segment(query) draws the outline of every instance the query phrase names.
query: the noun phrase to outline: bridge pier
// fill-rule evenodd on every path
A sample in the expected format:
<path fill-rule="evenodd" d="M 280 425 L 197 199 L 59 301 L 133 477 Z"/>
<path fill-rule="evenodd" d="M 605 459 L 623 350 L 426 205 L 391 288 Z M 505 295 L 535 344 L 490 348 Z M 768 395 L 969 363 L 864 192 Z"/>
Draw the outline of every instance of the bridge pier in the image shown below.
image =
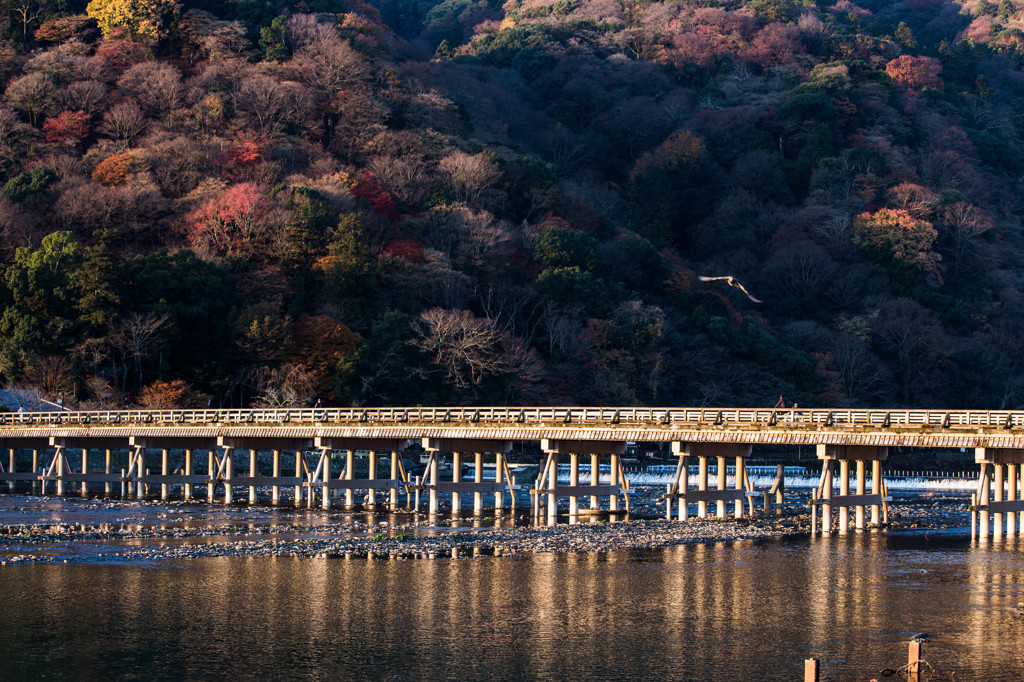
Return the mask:
<path fill-rule="evenodd" d="M 841 534 L 849 532 L 850 508 L 855 508 L 855 526 L 859 531 L 864 529 L 865 506 L 871 505 L 872 509 L 872 522 L 877 524 L 880 504 L 885 512 L 884 504 L 891 499 L 885 496 L 885 486 L 881 471 L 881 463 L 888 455 L 888 447 L 817 444 L 817 456 L 823 463 L 822 475 L 818 487 L 812 494 L 811 504 L 821 506 L 821 530 L 824 535 L 830 533 L 832 528 L 832 506 L 836 506 L 838 513 L 838 529 Z M 872 494 L 866 494 L 866 461 L 872 461 Z M 854 462 L 856 467 L 856 494 L 850 495 L 850 462 Z M 833 495 L 835 461 L 839 466 L 839 496 Z"/>
<path fill-rule="evenodd" d="M 462 453 L 456 450 L 452 452 L 452 483 L 457 484 L 461 482 L 462 476 Z M 457 518 L 461 510 L 461 494 L 454 485 L 451 494 L 451 512 L 453 518 Z"/>
<path fill-rule="evenodd" d="M 727 518 L 726 505 L 731 500 L 734 504 L 733 514 L 736 519 L 744 518 L 744 502 L 751 487 L 746 473 L 745 458 L 750 455 L 752 445 L 735 443 L 686 443 L 675 441 L 671 443 L 672 452 L 678 457 L 676 472 L 672 483 L 663 497 L 666 501 L 666 516 L 671 519 L 673 500 L 678 500 L 678 518 L 681 522 L 689 518 L 688 504 L 696 501 L 698 518 L 707 518 L 708 502 L 716 502 L 716 516 L 720 519 Z M 697 490 L 689 489 L 689 457 L 696 457 L 698 461 Z M 731 491 L 727 487 L 727 462 L 729 458 L 734 458 L 736 471 L 734 487 Z M 709 490 L 709 461 L 713 456 L 716 460 L 716 485 L 714 490 Z"/>
<path fill-rule="evenodd" d="M 1009 539 L 1015 538 L 1023 528 L 1021 522 L 1024 518 L 1024 492 L 1020 475 L 1024 472 L 1024 449 L 1008 448 L 980 448 L 975 448 L 975 459 L 979 466 L 979 475 L 976 491 L 972 497 L 972 538 L 987 540 L 990 535 L 995 539 L 1002 539 L 1004 535 Z"/>
<path fill-rule="evenodd" d="M 474 513 L 478 514 L 478 502 L 482 506 L 484 493 L 494 493 L 494 510 L 496 514 L 502 513 L 504 502 L 504 492 L 510 483 L 503 478 L 504 456 L 512 448 L 512 441 L 508 440 L 444 438 L 423 438 L 421 442 L 424 449 L 429 453 L 427 470 L 421 487 L 429 490 L 431 514 L 436 513 L 440 493 L 451 493 L 452 507 L 452 515 L 456 516 L 461 509 L 462 493 L 474 493 Z M 441 455 L 445 452 L 452 453 L 452 479 L 450 483 L 440 482 L 438 471 Z M 495 481 L 491 483 L 482 481 L 483 452 L 495 454 Z M 461 471 L 464 453 L 474 452 L 474 482 L 463 481 Z"/>
<path fill-rule="evenodd" d="M 546 497 L 546 514 L 549 525 L 557 520 L 558 497 L 569 497 L 569 512 L 570 522 L 577 522 L 580 513 L 579 498 L 587 496 L 598 499 L 606 494 L 609 498 L 609 512 L 618 511 L 618 494 L 625 493 L 628 512 L 629 501 L 626 480 L 618 457 L 625 453 L 626 441 L 594 441 L 541 439 L 541 449 L 546 456 L 532 493 L 534 505 L 534 516 L 539 518 L 541 501 Z M 599 473 L 600 463 L 600 454 L 611 454 L 611 485 L 603 486 L 599 484 L 599 477 L 592 473 L 590 485 L 581 485 L 580 480 L 580 455 L 591 455 L 591 470 Z M 558 459 L 561 454 L 569 454 L 569 486 L 559 486 L 557 481 Z"/>

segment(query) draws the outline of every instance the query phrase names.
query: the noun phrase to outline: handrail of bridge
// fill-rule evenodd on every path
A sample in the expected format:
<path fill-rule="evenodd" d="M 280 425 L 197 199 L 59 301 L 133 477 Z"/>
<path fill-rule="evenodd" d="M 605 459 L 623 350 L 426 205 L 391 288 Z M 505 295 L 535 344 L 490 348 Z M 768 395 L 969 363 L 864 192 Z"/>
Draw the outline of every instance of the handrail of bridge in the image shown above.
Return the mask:
<path fill-rule="evenodd" d="M 703 428 L 744 426 L 867 428 L 890 429 L 905 427 L 938 427 L 1011 428 L 1024 426 L 1024 412 L 1010 411 L 932 410 L 725 408 L 690 407 L 666 408 L 565 407 L 386 407 L 382 408 L 296 408 L 60 411 L 0 413 L 0 426 L 109 425 L 161 424 L 208 425 L 299 422 L 325 425 L 346 424 L 424 424 L 457 423 L 509 425 L 544 424 L 661 427 L 670 429 L 685 425 L 699 425 Z"/>

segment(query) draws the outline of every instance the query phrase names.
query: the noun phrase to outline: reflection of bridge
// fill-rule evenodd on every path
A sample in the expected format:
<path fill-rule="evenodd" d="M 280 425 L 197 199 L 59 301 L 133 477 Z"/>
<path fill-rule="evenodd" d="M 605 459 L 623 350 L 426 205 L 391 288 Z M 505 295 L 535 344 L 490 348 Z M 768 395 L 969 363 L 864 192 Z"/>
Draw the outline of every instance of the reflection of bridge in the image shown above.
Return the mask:
<path fill-rule="evenodd" d="M 247 486 L 254 502 L 257 486 L 270 486 L 276 503 L 283 487 L 294 488 L 295 500 L 312 504 L 318 492 L 325 507 L 343 490 L 347 507 L 354 504 L 354 490 L 366 490 L 368 505 L 377 504 L 377 491 L 387 490 L 390 507 L 397 508 L 399 491 L 407 497 L 428 491 L 430 512 L 437 512 L 439 493 L 451 493 L 453 509 L 461 509 L 461 495 L 474 494 L 474 512 L 482 509 L 484 494 L 493 495 L 498 510 L 515 484 L 505 458 L 514 441 L 538 442 L 543 455 L 538 479 L 532 489 L 534 512 L 554 518 L 558 497 L 568 497 L 570 516 L 580 513 L 580 498 L 589 497 L 592 512 L 599 508 L 600 497 L 609 497 L 608 511 L 618 511 L 620 494 L 628 504 L 628 483 L 620 461 L 628 441 L 667 442 L 679 459 L 675 479 L 665 497 L 670 517 L 672 500 L 677 500 L 679 519 L 687 518 L 691 502 L 703 518 L 711 501 L 724 518 L 727 502 L 733 502 L 737 518 L 755 495 L 745 474 L 736 475 L 732 490 L 726 490 L 726 476 L 719 476 L 716 490 L 707 489 L 711 459 L 723 473 L 730 458 L 741 472 L 754 444 L 815 445 L 824 466 L 812 509 L 823 511 L 823 530 L 832 529 L 832 506 L 839 509 L 839 530 L 849 529 L 849 507 L 855 508 L 855 527 L 864 528 L 867 506 L 876 524 L 887 500 L 880 468 L 890 446 L 973 448 L 980 469 L 975 508 L 981 515 L 981 535 L 988 536 L 990 515 L 994 515 L 994 535 L 1015 534 L 1024 516 L 1020 479 L 1024 457 L 1024 412 L 672 408 L 417 408 L 118 411 L 0 414 L 0 447 L 11 451 L 0 480 L 56 483 L 58 494 L 70 483 L 104 483 L 107 493 L 116 482 L 142 496 L 147 485 L 160 485 L 164 499 L 176 485 L 191 499 L 194 486 L 206 485 L 211 502 L 217 486 L 224 484 L 224 502 L 232 502 L 232 486 Z M 429 455 L 423 479 L 413 480 L 406 474 L 399 455 L 411 441 L 420 442 Z M 235 476 L 236 450 L 249 450 L 249 475 Z M 570 485 L 557 485 L 557 460 L 569 457 Z M 440 453 L 451 453 L 453 481 L 440 480 Z M 260 475 L 257 451 L 272 451 L 271 475 Z M 160 473 L 150 473 L 146 466 L 149 449 L 161 451 Z M 589 474 L 600 470 L 602 456 L 611 459 L 608 485 Z M 91 450 L 105 451 L 104 470 L 93 472 L 89 459 Z M 367 452 L 366 478 L 356 478 L 355 453 Z M 113 452 L 128 451 L 124 474 L 113 471 Z M 483 481 L 484 454 L 493 455 L 494 481 Z M 282 473 L 281 453 L 294 453 L 294 475 Z M 689 487 L 689 457 L 698 459 L 697 488 Z M 18 452 L 31 450 L 32 466 L 18 468 Z M 171 450 L 184 450 L 184 461 L 172 470 Z M 473 481 L 464 481 L 462 471 L 472 454 Z M 390 476 L 377 477 L 382 457 L 390 462 Z M 590 457 L 585 484 L 581 482 L 581 455 Z M 72 469 L 70 450 L 81 450 L 79 470 Z M 206 467 L 196 466 L 196 450 L 207 452 Z M 839 496 L 832 495 L 834 475 L 839 474 Z M 867 463 L 871 463 L 871 493 L 867 492 Z M 337 479 L 334 459 L 344 452 Z M 857 490 L 850 492 L 851 463 Z M 40 469 L 40 455 L 45 455 L 46 466 Z"/>

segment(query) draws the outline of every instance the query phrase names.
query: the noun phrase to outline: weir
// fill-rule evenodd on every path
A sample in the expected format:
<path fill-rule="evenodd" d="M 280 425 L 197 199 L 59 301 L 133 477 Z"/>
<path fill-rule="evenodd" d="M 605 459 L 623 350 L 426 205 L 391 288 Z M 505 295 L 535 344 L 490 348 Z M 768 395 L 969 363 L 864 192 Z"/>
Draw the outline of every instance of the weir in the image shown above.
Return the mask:
<path fill-rule="evenodd" d="M 745 467 L 754 445 L 814 445 L 823 469 L 812 499 L 812 517 L 823 533 L 859 530 L 886 522 L 889 501 L 881 467 L 893 446 L 973 449 L 979 470 L 972 508 L 974 532 L 980 538 L 1014 537 L 1024 531 L 1024 411 L 814 410 L 735 408 L 342 408 L 338 409 L 98 411 L 0 414 L 0 475 L 10 488 L 24 482 L 45 493 L 52 482 L 58 493 L 101 491 L 143 496 L 158 488 L 162 499 L 194 499 L 205 484 L 207 501 L 235 502 L 236 489 L 247 490 L 249 503 L 257 502 L 258 489 L 270 487 L 271 501 L 279 504 L 288 490 L 295 505 L 373 509 L 420 508 L 424 495 L 429 513 L 439 513 L 442 495 L 450 495 L 453 516 L 461 514 L 471 497 L 474 515 L 492 508 L 497 515 L 516 503 L 516 489 L 529 489 L 533 517 L 553 522 L 563 512 L 574 522 L 582 515 L 630 512 L 630 484 L 622 462 L 629 442 L 668 443 L 678 463 L 663 498 L 668 519 L 688 520 L 693 505 L 699 518 L 752 515 L 755 498 L 763 498 L 765 512 L 781 512 L 786 478 L 780 467 L 771 490 L 755 492 Z M 539 473 L 531 486 L 522 486 L 512 474 L 507 455 L 517 443 L 540 449 Z M 403 451 L 426 452 L 423 476 L 410 477 L 402 462 Z M 558 464 L 568 465 L 568 485 L 558 485 Z M 483 481 L 483 467 L 494 467 L 494 481 Z M 451 465 L 449 480 L 442 480 L 442 461 Z M 726 471 L 731 463 L 736 471 L 730 487 Z M 717 486 L 709 488 L 711 472 L 716 474 Z M 357 460 L 368 466 L 357 471 Z"/>

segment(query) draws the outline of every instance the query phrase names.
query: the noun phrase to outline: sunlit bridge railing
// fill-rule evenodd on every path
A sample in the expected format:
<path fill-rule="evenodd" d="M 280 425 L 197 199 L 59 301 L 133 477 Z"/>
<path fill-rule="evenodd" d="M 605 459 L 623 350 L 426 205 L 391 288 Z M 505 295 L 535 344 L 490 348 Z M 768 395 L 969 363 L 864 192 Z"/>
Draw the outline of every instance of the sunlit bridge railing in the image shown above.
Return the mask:
<path fill-rule="evenodd" d="M 627 426 L 674 428 L 690 426 L 734 428 L 753 427 L 884 430 L 911 429 L 1017 428 L 1024 425 L 1024 412 L 1002 411 L 887 410 L 861 409 L 830 410 L 822 409 L 715 408 L 701 407 L 657 408 L 577 407 L 387 407 L 383 408 L 321 408 L 158 410 L 113 410 L 0 413 L 0 426 L 14 427 L 43 426 L 98 426 L 151 424 L 210 425 L 270 424 L 375 425 L 413 424 L 525 425 L 545 425 L 572 424 L 610 427 Z"/>

